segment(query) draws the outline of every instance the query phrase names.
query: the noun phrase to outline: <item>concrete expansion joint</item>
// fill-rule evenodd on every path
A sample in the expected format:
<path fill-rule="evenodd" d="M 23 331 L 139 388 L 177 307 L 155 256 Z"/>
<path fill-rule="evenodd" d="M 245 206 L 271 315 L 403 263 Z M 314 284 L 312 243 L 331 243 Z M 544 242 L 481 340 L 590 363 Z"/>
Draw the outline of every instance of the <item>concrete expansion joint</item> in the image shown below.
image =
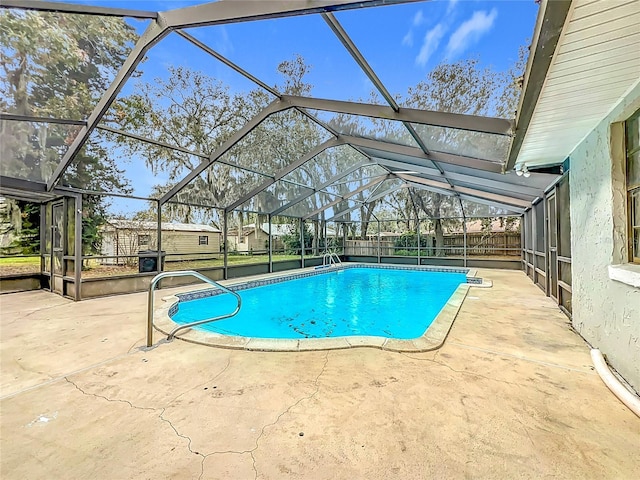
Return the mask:
<path fill-rule="evenodd" d="M 46 376 L 49 380 L 53 380 L 55 378 L 49 374 L 45 372 L 25 367 L 21 362 L 20 359 L 15 359 L 14 361 L 17 366 L 22 370 L 28 373 L 33 373 Z"/>

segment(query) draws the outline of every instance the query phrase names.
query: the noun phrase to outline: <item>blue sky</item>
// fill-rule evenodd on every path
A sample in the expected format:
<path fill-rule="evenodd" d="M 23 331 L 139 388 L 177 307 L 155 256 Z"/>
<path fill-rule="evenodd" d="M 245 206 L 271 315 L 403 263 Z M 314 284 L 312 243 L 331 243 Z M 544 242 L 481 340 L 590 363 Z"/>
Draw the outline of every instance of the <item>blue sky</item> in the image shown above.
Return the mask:
<path fill-rule="evenodd" d="M 500 70 L 508 68 L 517 58 L 518 47 L 530 43 L 538 7 L 533 0 L 494 1 L 472 0 L 438 0 L 339 12 L 335 15 L 388 88 L 394 94 L 404 94 L 408 87 L 422 80 L 439 62 L 478 57 L 482 64 Z M 279 62 L 300 53 L 312 67 L 309 81 L 314 85 L 313 96 L 354 100 L 367 98 L 373 87 L 319 15 L 313 15 L 211 27 L 188 29 L 190 33 L 270 85 L 277 83 L 281 79 L 276 70 Z M 179 65 L 201 70 L 228 83 L 237 91 L 248 90 L 253 85 L 173 33 L 150 51 L 148 60 L 141 68 L 145 82 L 166 75 L 166 66 Z M 157 1 L 153 0 L 71 0 L 77 3 L 162 11 L 206 2 L 199 0 L 184 1 L 178 0 Z M 142 33 L 147 22 L 128 20 Z"/>
<path fill-rule="evenodd" d="M 534 0 L 488 1 L 479 0 L 440 0 L 337 12 L 336 17 L 391 93 L 404 95 L 409 87 L 422 80 L 439 62 L 478 57 L 481 65 L 505 71 L 517 60 L 519 46 L 529 46 L 538 9 Z M 299 54 L 313 67 L 307 80 L 314 86 L 312 96 L 345 100 L 365 100 L 374 88 L 320 16 L 312 15 L 191 29 L 188 32 L 271 86 L 281 81 L 276 65 Z M 121 95 L 131 94 L 137 82 L 152 82 L 157 78 L 167 78 L 168 66 L 182 66 L 202 71 L 230 86 L 232 92 L 239 93 L 254 89 L 255 85 L 175 34 L 171 34 L 148 52 L 148 60 L 140 66 L 141 77 L 129 81 Z M 162 11 L 206 2 L 199 0 L 189 1 L 101 0 L 72 2 L 145 10 Z M 162 175 L 155 176 L 136 160 L 123 165 L 134 185 L 136 195 L 147 196 L 152 185 L 163 181 Z M 141 33 L 149 22 L 127 20 Z"/>

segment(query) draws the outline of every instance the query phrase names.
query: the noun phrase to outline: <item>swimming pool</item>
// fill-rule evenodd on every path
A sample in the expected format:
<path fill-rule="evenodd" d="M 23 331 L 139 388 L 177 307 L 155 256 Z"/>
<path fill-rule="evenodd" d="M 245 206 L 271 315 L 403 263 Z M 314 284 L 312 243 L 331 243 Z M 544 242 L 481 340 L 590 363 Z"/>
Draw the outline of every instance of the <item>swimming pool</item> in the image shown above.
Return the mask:
<path fill-rule="evenodd" d="M 218 336 L 259 340 L 264 339 L 283 342 L 299 341 L 299 345 L 317 340 L 344 339 L 350 347 L 360 339 L 403 340 L 420 339 L 444 307 L 462 286 L 468 287 L 467 269 L 433 271 L 425 268 L 355 265 L 348 265 L 341 268 L 292 275 L 293 279 L 279 278 L 244 284 L 232 286 L 242 296 L 242 308 L 236 316 L 202 325 L 195 329 Z M 180 301 L 173 305 L 168 313 L 173 323 L 182 324 L 213 317 L 232 311 L 235 307 L 234 296 L 214 290 L 178 295 Z"/>

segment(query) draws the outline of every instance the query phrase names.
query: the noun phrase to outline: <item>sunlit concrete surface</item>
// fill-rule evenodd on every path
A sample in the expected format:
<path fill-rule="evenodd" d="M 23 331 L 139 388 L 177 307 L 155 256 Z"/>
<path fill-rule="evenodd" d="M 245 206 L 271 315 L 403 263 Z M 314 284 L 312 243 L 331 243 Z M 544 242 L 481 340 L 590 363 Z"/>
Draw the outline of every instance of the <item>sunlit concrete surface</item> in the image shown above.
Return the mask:
<path fill-rule="evenodd" d="M 1 296 L 1 478 L 5 479 L 230 479 L 547 478 L 590 478 L 635 479 L 640 469 L 640 420 L 612 395 L 591 367 L 588 345 L 570 329 L 567 318 L 521 272 L 486 270 L 477 275 L 494 281 L 492 289 L 471 288 L 443 348 L 422 354 L 404 354 L 366 348 L 321 352 L 275 353 L 217 349 L 176 340 L 146 352 L 138 348 L 144 343 L 146 295 L 134 294 L 74 303 L 42 291 Z"/>

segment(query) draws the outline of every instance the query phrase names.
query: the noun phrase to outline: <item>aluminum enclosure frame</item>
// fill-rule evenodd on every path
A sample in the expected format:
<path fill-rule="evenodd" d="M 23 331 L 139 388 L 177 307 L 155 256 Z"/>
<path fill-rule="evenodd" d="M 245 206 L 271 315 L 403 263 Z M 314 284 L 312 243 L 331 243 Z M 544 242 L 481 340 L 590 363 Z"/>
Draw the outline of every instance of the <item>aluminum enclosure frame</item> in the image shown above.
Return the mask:
<path fill-rule="evenodd" d="M 461 198 L 473 198 L 511 208 L 522 208 L 526 201 L 508 195 L 508 191 L 519 197 L 540 196 L 537 188 L 446 171 L 439 164 L 449 164 L 494 173 L 501 173 L 505 168 L 504 163 L 434 151 L 417 133 L 411 124 L 420 124 L 504 136 L 518 135 L 512 120 L 439 112 L 431 112 L 399 106 L 332 12 L 347 9 L 407 3 L 416 0 L 334 0 L 328 1 L 312 0 L 302 3 L 294 0 L 257 2 L 242 0 L 216 2 L 162 12 L 155 12 L 27 0 L 6 0 L 1 7 L 78 14 L 100 15 L 152 19 L 150 24 L 140 38 L 112 82 L 87 119 L 81 121 L 38 117 L 16 116 L 2 112 L 2 119 L 9 120 L 68 124 L 81 126 L 79 132 L 46 183 L 46 192 L 53 191 L 67 168 L 96 128 L 192 155 L 203 160 L 158 201 L 160 205 L 167 203 L 188 184 L 216 161 L 243 170 L 271 177 L 223 208 L 225 212 L 230 212 L 327 149 L 347 144 L 370 160 L 360 165 L 377 164 L 406 183 Z M 238 131 L 222 146 L 208 157 L 185 149 L 100 124 L 102 118 L 149 49 L 173 31 L 276 97 L 274 101 Z M 182 29 L 308 14 L 320 14 L 338 39 L 385 99 L 389 106 L 335 100 L 283 95 Z M 271 115 L 291 109 L 297 110 L 334 136 L 271 175 L 220 161 L 220 157 Z M 373 139 L 339 134 L 308 111 L 315 110 L 388 120 L 402 123 L 419 148 Z M 311 187 L 313 193 L 293 199 L 273 212 L 262 213 L 276 215 L 332 184 L 326 182 L 319 186 Z M 393 168 L 404 168 L 428 175 L 433 178 L 411 177 L 405 174 L 394 175 Z M 336 182 L 355 170 L 350 168 L 335 174 L 329 181 Z M 332 201 L 321 209 L 301 218 L 309 218 L 331 206 Z M 457 186 L 456 181 L 478 186 L 474 188 Z M 434 166 L 422 165 L 415 162 L 427 162 Z M 507 194 L 491 193 L 493 189 Z"/>

